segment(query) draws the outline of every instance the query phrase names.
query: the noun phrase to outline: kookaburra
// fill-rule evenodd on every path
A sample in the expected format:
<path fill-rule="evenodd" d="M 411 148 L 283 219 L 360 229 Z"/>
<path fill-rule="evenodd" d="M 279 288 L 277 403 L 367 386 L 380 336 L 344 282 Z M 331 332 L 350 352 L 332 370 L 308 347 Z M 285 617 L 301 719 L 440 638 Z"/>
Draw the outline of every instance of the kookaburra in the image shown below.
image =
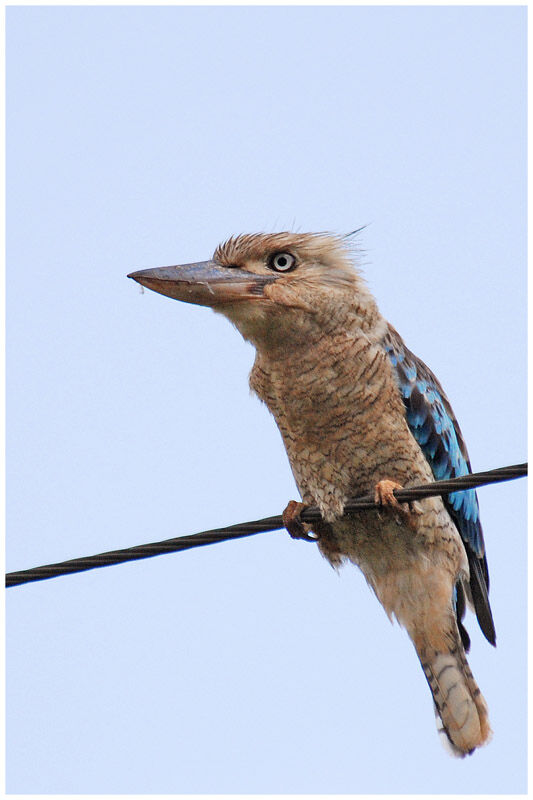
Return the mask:
<path fill-rule="evenodd" d="M 357 268 L 346 236 L 285 233 L 237 235 L 218 247 L 210 261 L 138 271 L 129 275 L 142 285 L 171 298 L 207 306 L 227 317 L 257 351 L 250 377 L 251 388 L 269 408 L 279 428 L 303 503 L 291 501 L 283 514 L 286 526 L 293 537 L 315 534 L 320 551 L 335 567 L 348 560 L 359 567 L 390 618 L 395 617 L 411 637 L 433 696 L 438 723 L 453 753 L 462 757 L 487 742 L 491 734 L 486 703 L 472 675 L 465 656 L 471 642 L 462 622 L 467 604 L 474 609 L 485 637 L 495 645 L 495 632 L 488 597 L 488 572 L 476 493 L 472 490 L 423 499 L 407 508 L 398 504 L 393 489 L 466 474 L 472 471 L 464 441 L 446 394 L 431 370 L 408 349 L 395 329 L 385 320 Z M 374 491 L 377 509 L 343 516 L 346 499 Z M 319 506 L 323 520 L 308 526 L 298 516 L 306 504 Z"/>

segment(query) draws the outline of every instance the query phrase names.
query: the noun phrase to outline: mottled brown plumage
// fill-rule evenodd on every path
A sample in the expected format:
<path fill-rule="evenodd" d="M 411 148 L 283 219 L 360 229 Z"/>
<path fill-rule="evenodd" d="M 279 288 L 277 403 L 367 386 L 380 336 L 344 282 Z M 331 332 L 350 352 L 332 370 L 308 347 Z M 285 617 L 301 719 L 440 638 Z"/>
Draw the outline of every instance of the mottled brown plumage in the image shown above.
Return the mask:
<path fill-rule="evenodd" d="M 194 269 L 186 266 L 167 290 L 156 270 L 134 275 L 145 285 L 179 299 L 207 304 L 226 316 L 257 349 L 250 380 L 251 388 L 269 408 L 280 430 L 303 504 L 319 505 L 324 521 L 313 525 L 321 552 L 335 567 L 348 560 L 358 565 L 389 617 L 395 617 L 407 631 L 417 651 L 447 737 L 455 754 L 465 755 L 486 742 L 490 735 L 487 707 L 470 672 L 458 628 L 452 593 L 457 583 L 470 599 L 468 558 L 463 541 L 441 497 L 424 499 L 407 512 L 394 507 L 386 479 L 407 486 L 434 479 L 431 467 L 407 423 L 405 405 L 384 342 L 392 331 L 356 268 L 346 240 L 330 235 L 280 233 L 236 236 L 218 248 L 196 285 L 208 284 L 209 291 L 195 294 Z M 381 510 L 360 512 L 349 518 L 342 516 L 347 498 L 375 491 L 388 506 Z"/>

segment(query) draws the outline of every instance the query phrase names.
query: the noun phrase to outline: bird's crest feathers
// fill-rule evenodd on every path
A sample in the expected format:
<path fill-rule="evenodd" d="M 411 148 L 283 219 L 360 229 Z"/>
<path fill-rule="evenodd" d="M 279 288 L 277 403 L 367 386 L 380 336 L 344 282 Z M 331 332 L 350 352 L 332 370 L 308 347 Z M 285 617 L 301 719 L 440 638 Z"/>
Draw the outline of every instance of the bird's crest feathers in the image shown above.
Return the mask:
<path fill-rule="evenodd" d="M 271 233 L 242 234 L 230 238 L 215 250 L 213 260 L 223 266 L 234 266 L 257 271 L 273 254 L 287 251 L 297 258 L 297 268 L 285 276 L 289 280 L 301 280 L 318 285 L 342 288 L 359 287 L 363 284 L 363 280 L 356 266 L 357 247 L 353 241 L 347 241 L 346 238 L 329 233 L 301 233 L 281 232 Z"/>

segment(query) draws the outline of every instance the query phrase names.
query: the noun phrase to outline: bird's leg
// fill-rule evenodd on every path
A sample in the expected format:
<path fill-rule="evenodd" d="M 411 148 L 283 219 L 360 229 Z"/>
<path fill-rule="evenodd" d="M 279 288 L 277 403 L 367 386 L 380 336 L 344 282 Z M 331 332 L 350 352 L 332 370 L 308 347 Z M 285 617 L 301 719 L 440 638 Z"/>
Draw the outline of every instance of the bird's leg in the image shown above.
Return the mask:
<path fill-rule="evenodd" d="M 303 539 L 309 541 L 317 541 L 317 537 L 310 536 L 311 526 L 303 522 L 300 517 L 301 512 L 308 506 L 300 502 L 292 500 L 291 499 L 282 514 L 283 523 L 292 538 L 297 539 Z"/>

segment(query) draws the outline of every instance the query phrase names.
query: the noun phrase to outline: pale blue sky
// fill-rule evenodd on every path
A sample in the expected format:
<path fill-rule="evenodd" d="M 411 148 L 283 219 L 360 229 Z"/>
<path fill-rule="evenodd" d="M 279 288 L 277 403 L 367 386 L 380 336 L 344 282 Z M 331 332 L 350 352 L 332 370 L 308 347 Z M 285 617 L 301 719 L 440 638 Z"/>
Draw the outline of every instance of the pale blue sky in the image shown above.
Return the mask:
<path fill-rule="evenodd" d="M 384 313 L 444 383 L 465 435 L 476 471 L 525 460 L 526 112 L 526 9 L 482 7 L 229 7 L 20 7 L 7 10 L 7 248 L 8 570 L 14 570 L 278 513 L 297 493 L 275 423 L 246 387 L 253 352 L 221 316 L 138 289 L 125 275 L 133 269 L 206 259 L 229 234 L 262 230 L 349 230 L 370 222 L 362 237 L 364 271 Z M 7 789 L 18 793 L 448 793 L 523 792 L 526 788 L 526 480 L 479 490 L 499 647 L 486 644 L 471 614 L 467 624 L 473 640 L 470 663 L 490 706 L 495 738 L 489 746 L 462 762 L 451 759 L 439 744 L 426 680 L 405 633 L 391 625 L 355 567 L 336 574 L 310 545 L 280 532 L 8 590 L 7 595 Z"/>

